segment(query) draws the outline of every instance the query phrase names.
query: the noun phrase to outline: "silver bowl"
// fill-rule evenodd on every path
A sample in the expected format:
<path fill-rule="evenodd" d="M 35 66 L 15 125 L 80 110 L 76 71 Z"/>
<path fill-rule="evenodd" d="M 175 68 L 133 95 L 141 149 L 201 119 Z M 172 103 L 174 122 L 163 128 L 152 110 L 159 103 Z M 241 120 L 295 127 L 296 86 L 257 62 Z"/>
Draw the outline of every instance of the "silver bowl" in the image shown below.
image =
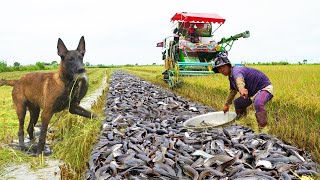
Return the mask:
<path fill-rule="evenodd" d="M 234 112 L 230 112 L 224 113 L 223 111 L 219 111 L 217 112 L 212 112 L 196 116 L 187 120 L 183 123 L 183 126 L 187 128 L 196 129 L 210 128 L 217 127 L 233 122 L 233 119 L 234 121 L 236 117 L 236 113 Z"/>

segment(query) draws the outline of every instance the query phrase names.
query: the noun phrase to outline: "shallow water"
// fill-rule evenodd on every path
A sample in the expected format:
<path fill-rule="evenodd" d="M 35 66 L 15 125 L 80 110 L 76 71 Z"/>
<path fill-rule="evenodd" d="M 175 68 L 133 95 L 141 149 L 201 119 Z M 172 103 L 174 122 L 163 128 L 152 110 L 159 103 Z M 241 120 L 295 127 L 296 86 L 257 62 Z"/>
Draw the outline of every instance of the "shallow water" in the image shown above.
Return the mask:
<path fill-rule="evenodd" d="M 41 168 L 34 170 L 31 169 L 29 164 L 14 165 L 10 165 L 12 166 L 6 168 L 7 173 L 4 176 L 5 179 L 21 179 L 36 180 L 41 179 L 52 180 L 56 180 L 60 179 L 60 170 L 59 166 L 63 164 L 60 160 L 49 159 L 44 163 L 48 165 L 47 166 L 43 168 Z"/>

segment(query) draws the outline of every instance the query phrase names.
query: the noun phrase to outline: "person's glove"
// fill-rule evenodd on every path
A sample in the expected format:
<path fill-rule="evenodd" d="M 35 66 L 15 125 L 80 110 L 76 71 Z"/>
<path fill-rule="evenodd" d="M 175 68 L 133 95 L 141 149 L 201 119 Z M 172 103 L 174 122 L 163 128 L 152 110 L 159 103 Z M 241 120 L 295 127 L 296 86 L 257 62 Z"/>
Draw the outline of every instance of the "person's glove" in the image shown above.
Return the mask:
<path fill-rule="evenodd" d="M 229 104 L 224 104 L 223 111 L 225 113 L 229 111 Z"/>
<path fill-rule="evenodd" d="M 248 90 L 245 88 L 243 87 L 239 89 L 240 96 L 242 96 L 245 100 L 248 96 Z"/>

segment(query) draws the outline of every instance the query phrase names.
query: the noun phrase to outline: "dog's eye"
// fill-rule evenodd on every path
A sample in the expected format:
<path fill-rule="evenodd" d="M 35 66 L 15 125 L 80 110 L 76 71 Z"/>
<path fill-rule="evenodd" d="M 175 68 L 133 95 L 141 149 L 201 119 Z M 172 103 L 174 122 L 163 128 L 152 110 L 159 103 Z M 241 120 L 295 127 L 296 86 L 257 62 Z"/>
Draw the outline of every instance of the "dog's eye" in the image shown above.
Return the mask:
<path fill-rule="evenodd" d="M 80 54 L 78 57 L 79 59 L 83 59 L 83 58 Z"/>

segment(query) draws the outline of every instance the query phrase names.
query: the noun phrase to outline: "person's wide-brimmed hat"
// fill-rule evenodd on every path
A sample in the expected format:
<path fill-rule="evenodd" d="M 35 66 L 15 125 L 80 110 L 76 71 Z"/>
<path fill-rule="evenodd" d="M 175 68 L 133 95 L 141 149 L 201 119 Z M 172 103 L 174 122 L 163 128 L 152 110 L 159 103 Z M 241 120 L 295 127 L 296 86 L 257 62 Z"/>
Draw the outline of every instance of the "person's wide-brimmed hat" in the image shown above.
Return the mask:
<path fill-rule="evenodd" d="M 232 65 L 231 64 L 228 58 L 228 53 L 224 51 L 223 52 L 219 52 L 216 57 L 213 63 L 213 70 L 215 73 L 219 73 L 218 69 L 219 67 L 224 65 L 228 64 Z"/>

